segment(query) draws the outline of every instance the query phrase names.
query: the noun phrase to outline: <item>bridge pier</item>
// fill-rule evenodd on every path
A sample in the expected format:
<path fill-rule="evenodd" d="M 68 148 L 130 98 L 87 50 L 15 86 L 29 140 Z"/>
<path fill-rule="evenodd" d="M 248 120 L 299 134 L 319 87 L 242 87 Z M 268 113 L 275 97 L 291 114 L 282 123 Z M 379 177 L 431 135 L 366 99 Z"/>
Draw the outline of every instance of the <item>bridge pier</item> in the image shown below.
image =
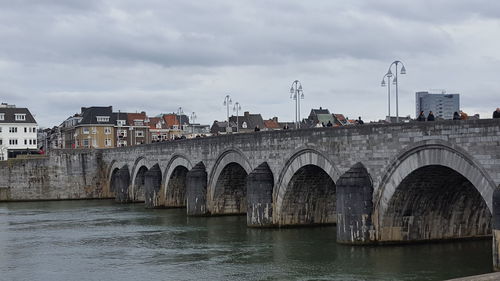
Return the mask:
<path fill-rule="evenodd" d="M 122 203 L 128 202 L 130 201 L 129 194 L 130 178 L 130 174 L 127 166 L 125 166 L 118 170 L 118 171 L 113 182 L 115 195 L 115 201 Z"/>
<path fill-rule="evenodd" d="M 273 225 L 273 207 L 272 196 L 274 184 L 273 176 L 267 163 L 264 163 L 259 166 L 247 176 L 246 190 L 247 198 L 247 226 L 252 227 L 268 227 Z"/>
<path fill-rule="evenodd" d="M 492 202 L 493 206 L 492 221 L 492 240 L 493 246 L 492 244 L 493 260 L 493 269 L 496 271 L 500 271 L 500 184 L 495 190 L 493 194 Z"/>
<path fill-rule="evenodd" d="M 186 187 L 187 209 L 187 216 L 202 216 L 208 214 L 207 203 L 207 183 L 208 177 L 205 166 L 202 162 L 199 162 L 187 173 L 186 178 Z"/>
<path fill-rule="evenodd" d="M 160 169 L 158 165 L 156 165 L 145 173 L 144 186 L 144 194 L 145 204 L 146 208 L 156 208 L 160 207 L 160 199 L 159 192 L 161 188 L 162 174 Z"/>
<path fill-rule="evenodd" d="M 345 174 L 341 176 L 337 182 L 337 242 L 344 244 L 367 244 L 374 243 L 374 229 L 372 220 L 373 206 L 372 198 L 374 190 L 370 176 L 363 164 L 357 163 L 349 170 Z"/>

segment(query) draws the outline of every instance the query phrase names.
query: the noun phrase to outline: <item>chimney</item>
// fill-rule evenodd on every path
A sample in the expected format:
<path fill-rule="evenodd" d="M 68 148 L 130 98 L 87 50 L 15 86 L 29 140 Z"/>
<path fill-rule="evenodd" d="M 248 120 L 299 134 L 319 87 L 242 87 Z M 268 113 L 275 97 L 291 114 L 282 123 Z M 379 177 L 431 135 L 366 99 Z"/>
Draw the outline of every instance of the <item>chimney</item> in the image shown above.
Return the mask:
<path fill-rule="evenodd" d="M 278 117 L 274 117 L 271 119 L 275 122 L 278 122 Z"/>
<path fill-rule="evenodd" d="M 245 118 L 246 117 L 250 115 L 249 111 L 245 111 L 244 114 Z"/>
<path fill-rule="evenodd" d="M 322 110 L 322 107 L 320 105 L 319 110 Z"/>

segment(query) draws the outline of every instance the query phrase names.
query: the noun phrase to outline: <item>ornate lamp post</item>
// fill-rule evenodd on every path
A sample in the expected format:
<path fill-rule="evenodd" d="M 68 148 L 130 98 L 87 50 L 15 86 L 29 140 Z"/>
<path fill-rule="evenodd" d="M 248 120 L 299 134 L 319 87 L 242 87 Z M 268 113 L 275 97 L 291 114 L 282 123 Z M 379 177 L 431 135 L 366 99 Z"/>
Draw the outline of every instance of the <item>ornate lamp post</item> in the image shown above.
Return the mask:
<path fill-rule="evenodd" d="M 182 131 L 182 125 L 181 120 L 182 116 L 184 113 L 182 107 L 179 107 L 177 113 L 177 114 L 179 121 L 179 131 Z"/>
<path fill-rule="evenodd" d="M 395 66 L 395 75 L 393 81 L 393 85 L 397 86 L 396 87 L 396 122 L 399 123 L 399 113 L 398 108 L 399 110 L 398 99 L 398 67 L 400 63 L 401 65 L 400 75 L 401 74 L 406 74 L 406 69 L 402 61 L 396 60 L 390 64 L 388 71 L 386 75 L 392 77 L 393 75 L 391 70 L 392 66 Z"/>
<path fill-rule="evenodd" d="M 230 128 L 229 119 L 229 108 L 232 103 L 232 101 L 229 94 L 225 97 L 223 105 L 227 107 L 227 126 L 226 133 L 229 133 Z"/>
<path fill-rule="evenodd" d="M 304 99 L 304 95 L 303 93 L 302 86 L 299 80 L 295 80 L 294 82 L 293 80 L 290 90 L 290 98 L 294 100 L 295 100 L 295 125 L 296 129 L 300 129 L 300 99 Z"/>
<path fill-rule="evenodd" d="M 390 82 L 392 75 L 392 73 L 386 73 L 383 78 L 381 84 L 382 87 L 385 87 L 386 85 L 385 78 L 387 78 L 388 94 L 388 115 L 387 115 L 390 119 L 391 114 L 390 103 Z"/>
<path fill-rule="evenodd" d="M 237 129 L 236 131 L 238 134 L 239 130 L 239 112 L 241 109 L 240 103 L 239 102 L 235 102 L 233 109 L 234 112 L 236 112 L 236 121 Z"/>
<path fill-rule="evenodd" d="M 197 117 L 195 113 L 196 112 L 192 112 L 190 116 L 192 128 L 192 134 L 194 134 L 194 124 Z"/>

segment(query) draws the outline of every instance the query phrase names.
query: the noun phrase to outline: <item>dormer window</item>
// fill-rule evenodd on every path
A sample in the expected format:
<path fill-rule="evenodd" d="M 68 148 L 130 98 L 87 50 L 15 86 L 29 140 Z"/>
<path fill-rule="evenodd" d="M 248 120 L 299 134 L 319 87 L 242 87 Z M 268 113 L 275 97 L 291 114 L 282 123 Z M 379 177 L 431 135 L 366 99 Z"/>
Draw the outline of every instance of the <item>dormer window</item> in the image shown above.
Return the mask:
<path fill-rule="evenodd" d="M 246 122 L 243 122 L 242 124 L 242 128 L 246 128 L 245 129 L 248 127 Z"/>
<path fill-rule="evenodd" d="M 126 122 L 126 120 L 117 120 L 117 126 L 125 126 Z"/>
<path fill-rule="evenodd" d="M 4 121 L 5 119 L 5 113 L 0 113 L 0 121 Z"/>
<path fill-rule="evenodd" d="M 109 122 L 110 118 L 109 116 L 96 116 L 97 122 Z"/>
<path fill-rule="evenodd" d="M 26 114 L 15 114 L 15 121 L 25 121 L 26 119 Z"/>

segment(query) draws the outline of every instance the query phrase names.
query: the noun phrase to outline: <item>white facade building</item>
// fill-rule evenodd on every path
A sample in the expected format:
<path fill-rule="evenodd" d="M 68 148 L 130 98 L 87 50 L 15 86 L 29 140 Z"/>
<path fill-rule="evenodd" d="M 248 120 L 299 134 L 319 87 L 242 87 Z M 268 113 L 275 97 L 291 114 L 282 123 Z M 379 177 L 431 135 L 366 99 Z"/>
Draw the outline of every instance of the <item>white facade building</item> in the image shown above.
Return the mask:
<path fill-rule="evenodd" d="M 35 152 L 37 151 L 37 134 L 38 126 L 33 116 L 27 108 L 18 108 L 14 105 L 10 105 L 3 103 L 0 106 L 0 161 L 13 157 L 19 154 L 25 154 Z"/>
<path fill-rule="evenodd" d="M 448 94 L 444 93 L 416 92 L 416 117 L 420 116 L 419 115 L 420 111 L 423 111 L 425 116 L 427 116 L 431 110 L 437 119 L 438 118 L 450 120 L 453 119 L 454 112 L 459 112 L 460 106 L 460 99 L 459 94 Z"/>

